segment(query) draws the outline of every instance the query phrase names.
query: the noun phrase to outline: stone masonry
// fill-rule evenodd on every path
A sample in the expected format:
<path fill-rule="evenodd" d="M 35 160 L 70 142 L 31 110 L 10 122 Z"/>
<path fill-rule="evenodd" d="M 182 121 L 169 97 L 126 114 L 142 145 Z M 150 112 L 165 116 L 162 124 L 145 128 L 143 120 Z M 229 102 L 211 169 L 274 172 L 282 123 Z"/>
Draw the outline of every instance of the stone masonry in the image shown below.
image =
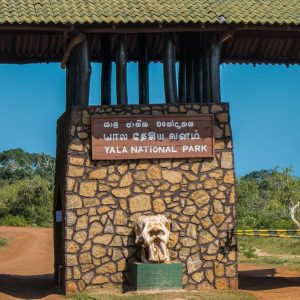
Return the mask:
<path fill-rule="evenodd" d="M 62 116 L 58 122 L 58 151 L 60 155 L 56 176 L 56 189 L 60 194 L 63 205 L 63 231 L 61 262 L 64 271 L 63 280 L 66 293 L 81 291 L 88 286 L 95 285 L 104 288 L 114 286 L 127 286 L 128 264 L 137 260 L 138 250 L 134 243 L 133 224 L 141 214 L 163 214 L 172 221 L 170 253 L 172 261 L 182 263 L 184 267 L 184 288 L 201 290 L 207 288 L 225 289 L 230 288 L 237 288 L 237 253 L 233 250 L 220 253 L 220 247 L 225 245 L 227 233 L 235 226 L 236 214 L 235 177 L 234 171 L 232 141 L 227 103 L 206 105 L 195 104 L 177 105 L 142 105 L 88 107 L 84 109 L 74 108 Z M 91 161 L 91 130 L 90 123 L 91 115 L 124 115 L 203 114 L 210 113 L 215 115 L 215 158 L 195 159 L 161 159 L 147 160 Z"/>

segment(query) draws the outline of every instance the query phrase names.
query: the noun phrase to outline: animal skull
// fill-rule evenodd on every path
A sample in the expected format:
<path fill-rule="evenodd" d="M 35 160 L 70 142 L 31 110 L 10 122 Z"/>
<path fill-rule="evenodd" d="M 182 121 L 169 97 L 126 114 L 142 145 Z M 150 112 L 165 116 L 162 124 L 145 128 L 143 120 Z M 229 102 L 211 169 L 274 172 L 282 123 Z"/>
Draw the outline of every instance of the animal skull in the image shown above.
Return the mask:
<path fill-rule="evenodd" d="M 169 242 L 170 234 L 170 221 L 163 215 L 154 215 L 152 216 L 140 216 L 137 221 L 135 227 L 136 241 L 135 239 L 136 244 L 140 244 L 142 247 L 142 262 L 145 263 L 153 262 L 160 263 L 166 263 L 170 261 L 169 252 L 167 248 Z"/>

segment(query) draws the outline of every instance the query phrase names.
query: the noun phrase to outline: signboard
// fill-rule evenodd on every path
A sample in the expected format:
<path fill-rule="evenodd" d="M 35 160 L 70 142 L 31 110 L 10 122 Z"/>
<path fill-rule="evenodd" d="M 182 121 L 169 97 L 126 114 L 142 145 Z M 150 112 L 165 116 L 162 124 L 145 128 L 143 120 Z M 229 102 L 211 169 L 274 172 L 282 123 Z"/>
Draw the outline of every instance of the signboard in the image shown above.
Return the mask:
<path fill-rule="evenodd" d="M 117 116 L 92 116 L 92 154 L 93 160 L 113 160 L 134 159 L 169 158 L 189 158 L 214 157 L 214 124 L 213 115 L 155 115 Z"/>

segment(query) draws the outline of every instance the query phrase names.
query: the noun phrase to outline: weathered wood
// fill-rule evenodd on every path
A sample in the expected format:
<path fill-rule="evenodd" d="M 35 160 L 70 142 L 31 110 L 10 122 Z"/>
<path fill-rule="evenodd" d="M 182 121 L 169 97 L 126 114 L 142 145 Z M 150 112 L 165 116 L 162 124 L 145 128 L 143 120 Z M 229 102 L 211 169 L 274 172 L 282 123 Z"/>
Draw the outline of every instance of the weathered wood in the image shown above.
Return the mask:
<path fill-rule="evenodd" d="M 211 91 L 210 84 L 211 86 L 210 79 L 210 57 L 209 53 L 210 47 L 209 48 L 210 40 L 210 39 L 208 35 L 206 33 L 204 36 L 203 42 L 204 40 L 203 55 L 203 102 L 206 103 L 210 103 L 211 101 Z"/>
<path fill-rule="evenodd" d="M 186 103 L 186 57 L 186 42 L 185 35 L 181 35 L 179 38 L 180 51 L 179 64 L 179 103 Z"/>
<path fill-rule="evenodd" d="M 75 96 L 75 88 L 74 90 L 75 76 L 76 66 L 74 62 L 75 58 L 75 54 L 71 55 L 71 56 L 67 65 L 66 72 L 66 110 L 70 110 L 73 105 L 74 100 Z"/>
<path fill-rule="evenodd" d="M 179 46 L 180 50 L 179 63 L 178 89 L 179 93 L 179 103 L 186 103 L 186 38 L 184 34 L 181 34 L 179 37 Z"/>
<path fill-rule="evenodd" d="M 216 103 L 220 102 L 220 47 L 219 38 L 217 33 L 213 33 L 215 34 L 211 34 L 210 45 L 209 49 L 210 61 L 210 77 L 211 97 L 211 102 Z"/>
<path fill-rule="evenodd" d="M 140 34 L 138 37 L 138 65 L 139 87 L 139 103 L 142 104 L 148 104 L 149 102 L 149 70 L 148 49 L 148 36 L 145 34 Z"/>
<path fill-rule="evenodd" d="M 177 91 L 176 79 L 175 60 L 175 38 L 174 34 L 170 33 L 166 33 L 168 34 L 165 34 L 165 39 L 164 60 L 164 80 L 165 94 L 166 102 L 171 104 L 176 103 L 178 102 Z"/>
<path fill-rule="evenodd" d="M 117 50 L 116 57 L 116 74 L 117 96 L 117 103 L 121 105 L 123 105 L 127 104 L 128 100 L 127 95 L 127 35 L 122 33 L 119 37 Z"/>
<path fill-rule="evenodd" d="M 101 104 L 104 105 L 110 105 L 111 103 L 111 75 L 112 67 L 111 46 L 111 40 L 109 35 L 103 35 L 101 40 L 102 44 L 103 52 L 102 64 L 101 81 Z"/>
<path fill-rule="evenodd" d="M 88 44 L 87 40 L 86 40 L 76 47 L 76 64 L 77 66 L 76 79 L 77 77 L 76 86 L 72 88 L 76 88 L 76 95 L 74 101 L 74 105 L 85 107 L 83 106 L 88 106 L 89 98 L 90 82 L 91 68 L 88 49 Z"/>
<path fill-rule="evenodd" d="M 195 32 L 193 42 L 194 40 L 194 46 L 193 51 L 194 49 L 194 56 L 193 54 L 194 60 L 194 80 L 195 102 L 203 103 L 203 57 L 202 42 L 203 44 L 201 33 L 196 33 Z"/>
<path fill-rule="evenodd" d="M 87 41 L 84 35 L 80 34 L 81 38 L 81 43 L 74 46 L 69 52 L 68 58 L 65 62 L 67 67 L 66 78 L 66 108 L 67 110 L 74 106 L 81 106 L 83 107 L 88 105 L 89 98 L 90 78 L 91 69 L 89 56 L 88 45 Z"/>
<path fill-rule="evenodd" d="M 187 102 L 191 103 L 195 102 L 194 91 L 194 58 L 193 56 L 194 52 L 194 48 L 193 50 L 194 45 L 193 38 L 195 37 L 191 33 L 187 35 L 188 39 L 187 44 L 187 48 L 186 67 L 186 86 Z"/>

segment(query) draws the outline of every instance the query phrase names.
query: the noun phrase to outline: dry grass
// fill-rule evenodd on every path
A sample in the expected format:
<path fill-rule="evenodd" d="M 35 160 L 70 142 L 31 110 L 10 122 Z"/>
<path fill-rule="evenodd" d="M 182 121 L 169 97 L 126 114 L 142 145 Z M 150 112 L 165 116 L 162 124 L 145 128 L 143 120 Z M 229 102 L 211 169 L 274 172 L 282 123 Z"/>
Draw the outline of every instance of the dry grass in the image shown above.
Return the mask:
<path fill-rule="evenodd" d="M 3 247 L 7 245 L 8 241 L 9 240 L 0 237 L 0 247 Z"/>
<path fill-rule="evenodd" d="M 90 292 L 76 295 L 71 298 L 74 300 L 251 300 L 256 299 L 255 297 L 240 291 L 227 291 L 221 292 L 217 291 L 205 292 L 198 292 L 194 291 L 190 292 L 186 291 L 172 292 L 163 292 L 141 293 L 133 293 L 133 292 L 121 294 L 112 293 L 112 294 L 105 293 L 99 292 Z"/>
<path fill-rule="evenodd" d="M 293 270 L 300 271 L 300 239 L 271 238 L 267 237 L 239 237 L 239 241 L 244 245 L 250 248 L 249 249 L 253 248 L 256 250 L 253 257 L 247 257 L 240 255 L 239 258 L 239 262 L 244 263 L 242 262 L 261 265 L 271 265 L 277 267 L 284 267 Z"/>

